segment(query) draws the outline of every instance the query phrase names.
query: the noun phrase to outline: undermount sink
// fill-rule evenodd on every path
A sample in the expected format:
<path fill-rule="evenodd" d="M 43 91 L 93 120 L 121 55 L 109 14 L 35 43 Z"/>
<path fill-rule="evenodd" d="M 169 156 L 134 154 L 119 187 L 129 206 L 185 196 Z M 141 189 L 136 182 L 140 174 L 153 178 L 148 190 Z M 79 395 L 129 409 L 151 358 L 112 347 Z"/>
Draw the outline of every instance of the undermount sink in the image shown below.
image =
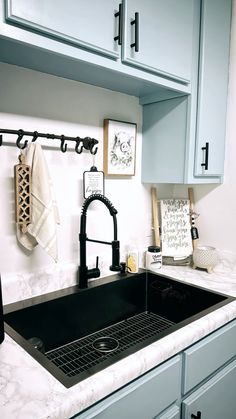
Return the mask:
<path fill-rule="evenodd" d="M 44 367 L 65 386 L 69 387 L 125 357 L 137 351 L 214 310 L 234 300 L 234 298 L 180 282 L 161 275 L 148 272 L 142 272 L 138 274 L 116 275 L 103 279 L 99 279 L 91 283 L 89 288 L 81 290 L 76 287 L 72 287 L 59 291 L 16 303 L 10 304 L 4 307 L 5 331 Z"/>

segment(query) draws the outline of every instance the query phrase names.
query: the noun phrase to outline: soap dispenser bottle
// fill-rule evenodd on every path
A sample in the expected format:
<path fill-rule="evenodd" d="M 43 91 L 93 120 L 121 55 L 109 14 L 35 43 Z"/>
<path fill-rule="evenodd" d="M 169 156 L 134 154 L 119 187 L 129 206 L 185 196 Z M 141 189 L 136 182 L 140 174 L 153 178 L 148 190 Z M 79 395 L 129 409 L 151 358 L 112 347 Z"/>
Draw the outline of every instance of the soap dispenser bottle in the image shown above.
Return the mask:
<path fill-rule="evenodd" d="M 127 269 L 129 273 L 138 273 L 139 267 L 139 259 L 138 250 L 134 247 L 130 247 L 132 248 L 129 248 L 127 256 Z"/>
<path fill-rule="evenodd" d="M 4 338 L 4 329 L 3 312 L 3 306 L 2 299 L 1 282 L 1 276 L 0 278 L 0 345 L 3 342 Z"/>

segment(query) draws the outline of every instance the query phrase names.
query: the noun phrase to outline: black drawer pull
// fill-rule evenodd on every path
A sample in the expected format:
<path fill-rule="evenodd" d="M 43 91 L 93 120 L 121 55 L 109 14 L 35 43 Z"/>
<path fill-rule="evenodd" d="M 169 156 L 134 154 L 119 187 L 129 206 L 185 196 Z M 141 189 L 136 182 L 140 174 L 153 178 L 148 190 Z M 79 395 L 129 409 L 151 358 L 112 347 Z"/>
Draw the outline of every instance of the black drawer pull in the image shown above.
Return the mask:
<path fill-rule="evenodd" d="M 131 48 L 135 48 L 135 52 L 139 52 L 139 13 L 137 12 L 135 12 L 135 18 L 132 22 L 131 20 L 131 25 L 135 25 L 135 42 L 131 44 L 130 45 Z"/>
<path fill-rule="evenodd" d="M 203 167 L 205 167 L 205 170 L 208 170 L 208 166 L 209 152 L 209 144 L 207 141 L 205 147 L 203 147 L 200 149 L 205 150 L 205 162 L 200 165 Z"/>
<path fill-rule="evenodd" d="M 194 419 L 201 419 L 201 412 L 199 411 L 197 411 L 197 415 L 191 414 L 191 418 Z"/>
<path fill-rule="evenodd" d="M 118 35 L 113 38 L 115 39 L 113 40 L 118 41 L 118 45 L 122 45 L 122 16 L 123 12 L 122 8 L 122 4 L 120 2 L 119 7 L 119 11 L 114 14 L 115 18 L 118 17 L 119 17 L 118 31 Z"/>

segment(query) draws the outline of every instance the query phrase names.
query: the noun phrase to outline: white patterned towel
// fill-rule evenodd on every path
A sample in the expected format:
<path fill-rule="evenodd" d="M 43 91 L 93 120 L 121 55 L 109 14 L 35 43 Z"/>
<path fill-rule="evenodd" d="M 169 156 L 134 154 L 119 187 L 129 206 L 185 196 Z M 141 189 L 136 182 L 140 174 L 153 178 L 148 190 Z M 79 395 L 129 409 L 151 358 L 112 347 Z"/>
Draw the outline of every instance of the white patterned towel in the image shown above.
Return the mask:
<path fill-rule="evenodd" d="M 25 156 L 26 158 L 26 164 L 31 166 L 31 170 L 32 186 L 31 191 L 32 213 L 32 222 L 28 226 L 25 235 L 17 226 L 17 237 L 22 246 L 28 250 L 32 250 L 38 244 L 57 262 L 58 257 L 56 225 L 60 223 L 58 210 L 56 202 L 54 198 L 52 184 L 47 165 L 40 143 L 30 143 L 26 150 Z"/>

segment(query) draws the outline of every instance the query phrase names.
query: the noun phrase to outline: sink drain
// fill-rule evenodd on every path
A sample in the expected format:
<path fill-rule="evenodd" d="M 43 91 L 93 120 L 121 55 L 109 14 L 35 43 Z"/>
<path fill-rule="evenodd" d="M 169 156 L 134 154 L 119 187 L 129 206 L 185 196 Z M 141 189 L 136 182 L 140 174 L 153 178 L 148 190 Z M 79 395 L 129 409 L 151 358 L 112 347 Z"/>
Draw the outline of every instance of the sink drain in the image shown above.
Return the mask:
<path fill-rule="evenodd" d="M 93 346 L 95 350 L 100 352 L 103 353 L 107 353 L 115 351 L 119 346 L 119 344 L 117 340 L 111 337 L 100 337 L 93 342 Z"/>

